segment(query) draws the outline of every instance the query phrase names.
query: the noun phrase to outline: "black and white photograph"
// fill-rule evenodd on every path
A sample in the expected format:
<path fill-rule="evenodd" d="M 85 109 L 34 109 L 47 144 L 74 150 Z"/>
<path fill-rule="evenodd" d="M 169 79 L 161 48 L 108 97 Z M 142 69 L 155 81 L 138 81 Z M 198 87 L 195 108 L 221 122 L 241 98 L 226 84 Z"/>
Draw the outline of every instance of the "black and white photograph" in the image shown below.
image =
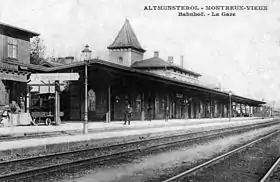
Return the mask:
<path fill-rule="evenodd" d="M 0 181 L 7 182 L 276 182 L 280 180 L 280 1 L 276 0 L 137 0 L 0 0 Z"/>

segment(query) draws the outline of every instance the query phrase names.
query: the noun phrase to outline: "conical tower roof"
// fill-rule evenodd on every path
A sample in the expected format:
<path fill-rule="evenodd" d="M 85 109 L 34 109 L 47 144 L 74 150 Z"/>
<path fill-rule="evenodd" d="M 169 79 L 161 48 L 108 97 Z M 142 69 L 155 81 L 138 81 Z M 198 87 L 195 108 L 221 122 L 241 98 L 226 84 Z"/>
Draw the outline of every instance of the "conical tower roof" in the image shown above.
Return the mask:
<path fill-rule="evenodd" d="M 146 51 L 141 47 L 141 46 L 128 20 L 129 19 L 126 19 L 124 24 L 118 34 L 113 43 L 109 46 L 108 45 L 108 49 L 114 49 L 127 48 L 131 48 L 139 51 L 143 53 Z"/>

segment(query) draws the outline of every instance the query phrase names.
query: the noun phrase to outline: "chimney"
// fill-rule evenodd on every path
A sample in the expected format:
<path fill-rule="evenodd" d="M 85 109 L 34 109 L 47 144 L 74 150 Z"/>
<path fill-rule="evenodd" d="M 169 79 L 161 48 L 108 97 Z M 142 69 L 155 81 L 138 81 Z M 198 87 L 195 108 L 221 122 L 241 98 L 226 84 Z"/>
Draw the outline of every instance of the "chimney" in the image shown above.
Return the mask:
<path fill-rule="evenodd" d="M 59 63 L 65 64 L 65 61 L 63 57 L 58 57 L 57 60 L 58 64 Z"/>
<path fill-rule="evenodd" d="M 180 57 L 180 67 L 183 68 L 184 68 L 184 56 L 182 54 Z"/>
<path fill-rule="evenodd" d="M 72 56 L 69 56 L 65 57 L 65 63 L 68 64 L 75 62 L 74 61 L 74 57 Z"/>
<path fill-rule="evenodd" d="M 159 51 L 155 51 L 154 53 L 154 57 L 159 57 Z"/>
<path fill-rule="evenodd" d="M 173 64 L 173 56 L 168 56 L 168 62 L 171 64 Z"/>

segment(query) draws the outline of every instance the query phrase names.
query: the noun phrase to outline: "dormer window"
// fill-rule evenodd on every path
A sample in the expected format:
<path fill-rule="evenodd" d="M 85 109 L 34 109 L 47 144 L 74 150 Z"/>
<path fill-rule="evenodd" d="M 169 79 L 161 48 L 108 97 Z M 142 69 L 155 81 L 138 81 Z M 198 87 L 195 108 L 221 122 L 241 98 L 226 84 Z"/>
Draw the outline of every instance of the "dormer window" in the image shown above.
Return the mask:
<path fill-rule="evenodd" d="M 18 57 L 18 44 L 17 39 L 10 37 L 8 37 L 8 57 L 11 58 L 17 59 Z"/>
<path fill-rule="evenodd" d="M 118 59 L 118 63 L 123 64 L 123 57 L 119 57 Z"/>

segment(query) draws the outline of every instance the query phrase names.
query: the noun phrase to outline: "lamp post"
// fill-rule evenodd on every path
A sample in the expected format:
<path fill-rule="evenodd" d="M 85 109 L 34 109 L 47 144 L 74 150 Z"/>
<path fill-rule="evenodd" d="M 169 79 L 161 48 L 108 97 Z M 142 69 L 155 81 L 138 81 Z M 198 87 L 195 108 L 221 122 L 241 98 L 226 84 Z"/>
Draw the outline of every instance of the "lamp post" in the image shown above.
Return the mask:
<path fill-rule="evenodd" d="M 232 110 L 232 106 L 230 105 L 232 105 L 231 100 L 232 93 L 233 92 L 229 91 L 229 121 L 231 121 Z"/>
<path fill-rule="evenodd" d="M 83 133 L 86 134 L 88 133 L 88 92 L 87 94 L 88 90 L 88 67 L 89 61 L 91 58 L 91 52 L 93 52 L 89 49 L 89 45 L 86 45 L 84 49 L 82 51 L 82 58 L 85 63 L 85 107 L 84 118 Z"/>

